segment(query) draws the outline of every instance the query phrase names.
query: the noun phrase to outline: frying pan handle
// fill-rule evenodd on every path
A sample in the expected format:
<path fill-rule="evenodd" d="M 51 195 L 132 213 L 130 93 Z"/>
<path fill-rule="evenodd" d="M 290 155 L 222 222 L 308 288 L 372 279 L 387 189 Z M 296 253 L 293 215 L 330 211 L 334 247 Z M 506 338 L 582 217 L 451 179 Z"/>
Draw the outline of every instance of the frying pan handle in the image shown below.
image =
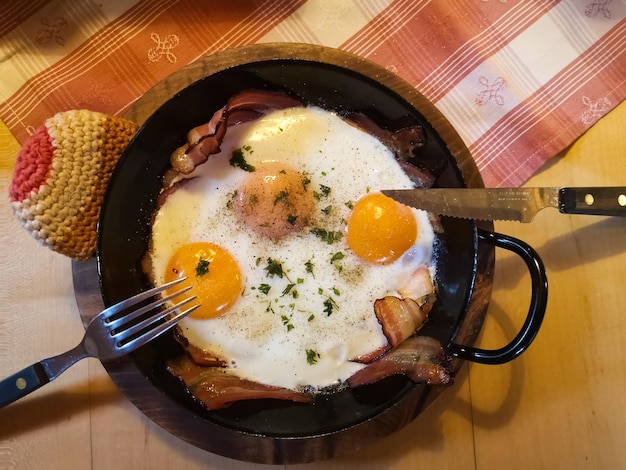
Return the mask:
<path fill-rule="evenodd" d="M 495 247 L 503 248 L 513 252 L 520 256 L 527 265 L 531 278 L 531 301 L 527 317 L 521 329 L 513 340 L 501 349 L 489 350 L 460 345 L 454 343 L 450 345 L 449 350 L 455 357 L 475 362 L 487 364 L 501 364 L 513 360 L 529 347 L 539 330 L 545 313 L 547 302 L 548 283 L 543 263 L 534 249 L 521 240 L 505 235 L 478 229 L 478 241 L 487 243 Z"/>

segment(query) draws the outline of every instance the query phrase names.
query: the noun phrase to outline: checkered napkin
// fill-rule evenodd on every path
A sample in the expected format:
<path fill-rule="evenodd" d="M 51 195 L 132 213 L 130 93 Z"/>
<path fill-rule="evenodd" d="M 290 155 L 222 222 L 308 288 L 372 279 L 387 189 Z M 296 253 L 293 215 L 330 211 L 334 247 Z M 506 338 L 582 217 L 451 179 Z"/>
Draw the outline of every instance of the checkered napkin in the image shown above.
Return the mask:
<path fill-rule="evenodd" d="M 44 119 L 64 109 L 91 109 L 117 116 L 156 82 L 189 63 L 214 52 L 255 43 L 282 42 L 310 43 L 338 48 L 369 59 L 398 74 L 434 103 L 458 131 L 471 152 L 487 186 L 517 186 L 527 180 L 549 158 L 559 153 L 626 97 L 626 0 L 230 0 L 226 2 L 151 0 L 104 2 L 64 0 L 9 2 L 0 11 L 0 117 L 20 143 L 24 141 Z"/>

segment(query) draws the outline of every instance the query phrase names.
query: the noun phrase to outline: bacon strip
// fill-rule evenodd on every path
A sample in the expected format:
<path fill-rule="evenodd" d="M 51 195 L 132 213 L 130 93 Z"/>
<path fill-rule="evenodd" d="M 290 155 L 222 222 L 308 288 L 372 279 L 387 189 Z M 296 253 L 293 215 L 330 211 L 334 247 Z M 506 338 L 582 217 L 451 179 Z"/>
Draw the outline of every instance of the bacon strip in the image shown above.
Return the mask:
<path fill-rule="evenodd" d="M 216 112 L 214 114 L 209 122 L 193 129 L 187 135 L 188 143 L 177 149 L 172 154 L 170 160 L 173 169 L 184 174 L 189 174 L 199 165 L 205 162 L 209 156 L 220 151 L 220 147 L 228 127 L 258 118 L 272 110 L 301 106 L 302 102 L 284 93 L 260 90 L 246 90 L 232 97 L 225 106 Z"/>
<path fill-rule="evenodd" d="M 225 369 L 218 367 L 205 367 L 196 365 L 186 355 L 176 359 L 168 361 L 167 366 L 168 371 L 179 378 L 194 397 L 205 405 L 206 409 L 213 410 L 227 407 L 234 402 L 245 400 L 270 398 L 305 403 L 309 403 L 314 399 L 311 395 L 283 388 L 269 386 L 243 379 L 228 373 Z"/>
<path fill-rule="evenodd" d="M 415 300 L 408 298 L 402 299 L 392 296 L 388 296 L 374 301 L 374 311 L 382 327 L 385 336 L 389 342 L 392 348 L 401 343 L 410 336 L 426 322 L 428 313 L 424 311 Z"/>
<path fill-rule="evenodd" d="M 409 338 L 380 358 L 354 374 L 348 379 L 348 383 L 351 388 L 375 382 L 389 376 L 396 374 L 404 374 L 417 383 L 426 383 L 430 385 L 446 385 L 452 382 L 452 369 L 450 361 L 441 345 L 436 339 L 426 336 L 414 336 Z"/>
<path fill-rule="evenodd" d="M 427 270 L 420 269 L 410 278 L 400 293 L 406 298 L 400 298 L 393 296 L 388 296 L 374 301 L 374 311 L 379 323 L 388 342 L 383 346 L 366 354 L 351 359 L 352 361 L 367 364 L 376 360 L 412 335 L 426 323 L 428 316 L 435 299 L 434 289 Z"/>

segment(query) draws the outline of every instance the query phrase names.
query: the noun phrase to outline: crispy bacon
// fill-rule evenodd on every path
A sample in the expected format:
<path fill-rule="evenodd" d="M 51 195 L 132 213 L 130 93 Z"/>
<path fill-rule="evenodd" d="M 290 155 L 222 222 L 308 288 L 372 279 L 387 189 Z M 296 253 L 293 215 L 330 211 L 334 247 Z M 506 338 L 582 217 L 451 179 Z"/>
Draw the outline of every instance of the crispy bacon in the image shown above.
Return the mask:
<path fill-rule="evenodd" d="M 352 388 L 377 381 L 394 374 L 406 374 L 412 381 L 432 385 L 446 385 L 452 382 L 452 369 L 450 360 L 441 344 L 436 339 L 426 336 L 413 336 L 403 342 L 379 359 L 373 362 L 351 376 L 348 380 L 348 384 Z"/>
<path fill-rule="evenodd" d="M 305 403 L 310 403 L 313 399 L 312 395 L 284 388 L 268 386 L 244 379 L 228 373 L 224 368 L 197 366 L 187 355 L 167 362 L 167 370 L 172 374 L 180 379 L 192 395 L 203 404 L 207 409 L 212 410 L 224 408 L 235 402 L 243 400 L 262 399 L 270 398 Z"/>
<path fill-rule="evenodd" d="M 422 327 L 426 321 L 435 299 L 435 288 L 429 270 L 425 267 L 417 269 L 403 284 L 399 290 L 400 297 L 390 296 L 376 300 L 374 304 L 374 311 L 388 341 L 387 344 L 369 353 L 352 359 L 353 361 L 367 364 L 379 358 L 393 347 L 399 344 Z"/>
<path fill-rule="evenodd" d="M 401 299 L 394 296 L 387 296 L 381 299 L 377 299 L 374 303 L 374 311 L 382 327 L 385 336 L 389 342 L 392 348 L 398 345 L 420 328 L 426 321 L 428 312 L 424 312 L 416 301 L 410 298 Z"/>
<path fill-rule="evenodd" d="M 228 126 L 234 125 L 255 119 L 273 110 L 299 106 L 303 105 L 300 101 L 284 93 L 260 90 L 246 90 L 232 97 L 224 107 L 215 112 L 209 122 L 193 129 L 187 135 L 188 142 L 173 152 L 170 161 L 173 169 L 184 174 L 189 174 L 199 165 L 205 162 L 210 155 L 218 153 Z"/>
<path fill-rule="evenodd" d="M 366 354 L 361 355 L 351 359 L 351 361 L 360 363 L 364 364 L 368 364 L 380 358 L 384 354 L 391 349 L 391 344 L 388 342 L 384 345 Z"/>
<path fill-rule="evenodd" d="M 410 298 L 416 300 L 419 305 L 422 306 L 432 300 L 432 297 L 435 293 L 435 287 L 431 277 L 430 270 L 426 267 L 420 267 L 414 271 L 408 279 L 402 284 L 398 290 L 401 297 L 406 298 Z"/>

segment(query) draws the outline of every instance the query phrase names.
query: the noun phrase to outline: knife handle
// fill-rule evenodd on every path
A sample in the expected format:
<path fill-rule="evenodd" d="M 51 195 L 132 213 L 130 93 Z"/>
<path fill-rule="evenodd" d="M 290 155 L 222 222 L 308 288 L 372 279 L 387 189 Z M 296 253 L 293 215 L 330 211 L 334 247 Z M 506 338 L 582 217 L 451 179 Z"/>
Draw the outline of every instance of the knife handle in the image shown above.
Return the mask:
<path fill-rule="evenodd" d="M 559 209 L 561 213 L 568 214 L 579 214 L 613 216 L 626 216 L 626 187 L 567 187 L 559 189 Z"/>

